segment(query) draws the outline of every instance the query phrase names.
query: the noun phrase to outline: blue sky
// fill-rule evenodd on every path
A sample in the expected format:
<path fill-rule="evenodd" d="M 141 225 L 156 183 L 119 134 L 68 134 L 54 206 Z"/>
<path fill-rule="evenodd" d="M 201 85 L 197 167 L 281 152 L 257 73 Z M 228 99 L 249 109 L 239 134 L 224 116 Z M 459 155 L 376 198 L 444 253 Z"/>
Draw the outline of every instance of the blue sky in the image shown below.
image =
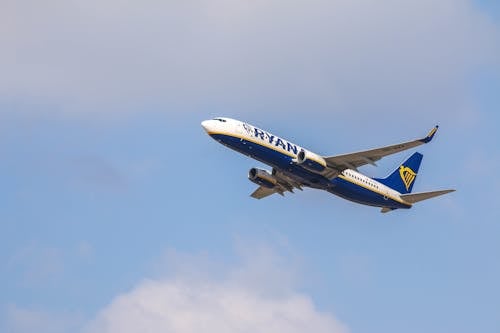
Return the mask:
<path fill-rule="evenodd" d="M 8 1 L 0 14 L 0 72 L 0 144 L 2 181 L 0 223 L 0 330 L 4 332 L 231 332 L 261 331 L 266 332 L 498 332 L 500 328 L 500 289 L 498 189 L 500 101 L 500 15 L 495 1 L 308 1 L 174 1 L 161 4 L 153 2 L 110 2 Z M 248 198 L 255 186 L 246 179 L 247 170 L 261 164 L 228 150 L 209 138 L 200 126 L 202 120 L 222 115 L 248 121 L 319 153 L 331 155 L 389 144 L 423 135 L 437 123 L 441 126 L 433 143 L 417 149 L 425 155 L 414 190 L 421 191 L 453 187 L 458 192 L 417 205 L 411 210 L 380 214 L 377 209 L 359 206 L 323 192 L 309 190 L 259 201 Z M 408 155 L 403 154 L 381 160 L 379 166 L 362 169 L 369 176 L 384 176 Z"/>

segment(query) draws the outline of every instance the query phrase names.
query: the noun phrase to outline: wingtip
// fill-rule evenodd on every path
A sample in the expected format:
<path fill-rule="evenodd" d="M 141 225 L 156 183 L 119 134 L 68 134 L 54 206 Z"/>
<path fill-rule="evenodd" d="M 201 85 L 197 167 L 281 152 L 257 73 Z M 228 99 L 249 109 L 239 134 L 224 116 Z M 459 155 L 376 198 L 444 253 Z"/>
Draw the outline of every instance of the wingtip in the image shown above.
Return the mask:
<path fill-rule="evenodd" d="M 421 140 L 424 143 L 426 143 L 430 142 L 433 138 L 439 127 L 439 125 L 434 125 L 436 126 L 432 128 L 426 137 Z"/>

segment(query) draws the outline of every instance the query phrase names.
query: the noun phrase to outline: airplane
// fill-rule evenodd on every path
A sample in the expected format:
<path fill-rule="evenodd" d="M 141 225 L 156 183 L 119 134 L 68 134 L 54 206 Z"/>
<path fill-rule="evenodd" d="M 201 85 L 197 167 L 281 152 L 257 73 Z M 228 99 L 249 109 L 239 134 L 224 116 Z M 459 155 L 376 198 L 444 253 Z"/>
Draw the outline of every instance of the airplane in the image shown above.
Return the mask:
<path fill-rule="evenodd" d="M 248 175 L 249 180 L 260 186 L 250 195 L 254 198 L 261 199 L 276 193 L 283 196 L 285 192 L 293 192 L 294 188 L 301 190 L 305 187 L 325 190 L 340 197 L 357 203 L 381 208 L 381 212 L 385 213 L 398 209 L 409 209 L 415 203 L 455 191 L 451 189 L 426 192 L 412 193 L 413 186 L 422 160 L 423 155 L 418 152 L 414 153 L 386 178 L 370 178 L 360 173 L 357 168 L 368 164 L 376 166 L 376 162 L 385 156 L 393 154 L 428 143 L 432 140 L 439 126 L 436 126 L 423 138 L 374 149 L 333 156 L 322 156 L 259 128 L 244 122 L 229 118 L 218 117 L 210 120 L 205 120 L 201 124 L 209 136 L 225 146 L 272 167 L 271 171 L 255 168 L 251 168 Z"/>

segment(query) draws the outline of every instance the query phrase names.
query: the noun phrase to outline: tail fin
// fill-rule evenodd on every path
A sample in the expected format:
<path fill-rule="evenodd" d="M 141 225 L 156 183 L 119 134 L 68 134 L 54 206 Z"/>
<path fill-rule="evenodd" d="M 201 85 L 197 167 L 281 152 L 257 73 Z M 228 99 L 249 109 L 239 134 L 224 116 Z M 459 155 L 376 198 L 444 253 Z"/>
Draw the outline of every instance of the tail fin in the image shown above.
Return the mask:
<path fill-rule="evenodd" d="M 403 194 L 411 193 L 413 185 L 417 175 L 422 159 L 423 155 L 417 152 L 411 156 L 404 162 L 391 174 L 387 177 L 383 179 L 374 179 L 385 185 Z"/>

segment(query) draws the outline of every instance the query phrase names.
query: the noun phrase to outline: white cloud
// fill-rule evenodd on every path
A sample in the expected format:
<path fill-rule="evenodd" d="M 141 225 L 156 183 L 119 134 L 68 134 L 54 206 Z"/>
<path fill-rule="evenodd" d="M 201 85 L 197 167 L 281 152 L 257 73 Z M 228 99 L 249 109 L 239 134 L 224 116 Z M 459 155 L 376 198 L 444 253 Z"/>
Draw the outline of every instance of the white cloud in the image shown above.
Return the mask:
<path fill-rule="evenodd" d="M 265 332 L 313 332 L 345 333 L 350 330 L 336 318 L 334 314 L 326 310 L 319 310 L 311 297 L 297 288 L 298 271 L 297 267 L 297 257 L 291 252 L 287 244 L 282 244 L 279 253 L 274 249 L 264 245 L 255 246 L 240 240 L 237 244 L 237 251 L 242 258 L 240 262 L 228 265 L 211 259 L 206 255 L 191 255 L 169 250 L 157 264 L 168 268 L 155 270 L 161 277 L 145 279 L 128 292 L 118 295 L 91 320 L 85 320 L 78 312 L 56 311 L 12 304 L 5 306 L 0 323 L 0 330 L 14 333 L 49 332 L 53 333 L 76 332 L 90 333 L 165 332 L 187 333 L 192 332 Z M 91 250 L 89 244 L 82 242 L 79 247 L 84 256 Z"/>
<path fill-rule="evenodd" d="M 113 333 L 142 332 L 177 332 L 181 333 L 196 332 L 256 332 L 347 332 L 347 329 L 330 314 L 319 312 L 309 297 L 295 292 L 279 299 L 260 295 L 249 289 L 217 283 L 194 284 L 176 280 L 166 280 L 164 281 L 145 281 L 132 291 L 115 299 L 109 307 L 105 308 L 85 332 Z"/>
<path fill-rule="evenodd" d="M 278 264 L 278 268 L 268 265 L 277 261 L 267 257 L 277 258 L 276 254 L 261 248 L 254 253 L 252 261 L 263 261 L 260 265 L 246 263 L 227 271 L 223 276 L 208 278 L 206 272 L 200 271 L 198 275 L 179 273 L 163 279 L 151 279 L 143 281 L 130 291 L 117 297 L 97 315 L 95 319 L 84 329 L 84 333 L 171 332 L 185 333 L 194 332 L 215 332 L 219 333 L 230 332 L 320 332 L 341 333 L 348 332 L 347 328 L 335 318 L 333 314 L 319 311 L 309 296 L 295 290 L 287 283 L 283 284 L 287 287 L 280 286 L 278 281 L 273 277 L 274 272 L 284 278 L 288 269 Z M 245 276 L 261 276 L 257 280 L 253 278 L 249 281 Z M 196 259 L 191 262 L 200 267 L 200 260 Z M 182 272 L 186 272 L 185 266 L 190 264 L 184 261 Z M 280 289 L 278 293 L 272 292 L 273 287 Z M 186 260 L 186 256 L 181 257 Z"/>
<path fill-rule="evenodd" d="M 0 14 L 0 68 L 3 78 L 0 84 L 0 99 L 25 99 L 30 97 L 66 110 L 101 112 L 111 110 L 142 109 L 148 104 L 169 112 L 177 112 L 216 108 L 236 108 L 242 112 L 259 111 L 288 112 L 298 107 L 328 114 L 346 115 L 350 112 L 396 113 L 403 109 L 431 114 L 437 110 L 456 114 L 459 108 L 466 108 L 467 75 L 475 68 L 498 61 L 499 30 L 468 1 L 444 0 L 376 1 L 366 0 L 260 1 L 200 0 L 166 1 L 61 1 L 7 0 Z"/>

